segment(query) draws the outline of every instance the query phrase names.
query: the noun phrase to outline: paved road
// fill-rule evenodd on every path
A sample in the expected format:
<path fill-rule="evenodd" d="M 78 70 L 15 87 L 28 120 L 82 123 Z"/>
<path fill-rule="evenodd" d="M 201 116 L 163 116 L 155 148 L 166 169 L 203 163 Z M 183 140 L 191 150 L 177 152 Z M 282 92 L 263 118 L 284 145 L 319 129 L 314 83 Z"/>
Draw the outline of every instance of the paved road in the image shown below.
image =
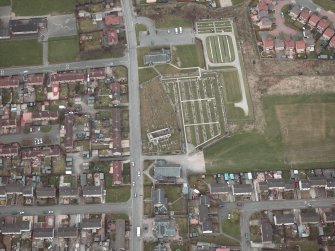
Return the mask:
<path fill-rule="evenodd" d="M 2 207 L 0 212 L 1 216 L 10 215 L 14 212 L 24 212 L 24 215 L 43 215 L 45 211 L 51 210 L 57 215 L 76 214 L 99 213 L 125 213 L 130 215 L 131 211 L 131 204 L 129 201 L 124 203 L 117 203 L 95 204 L 88 204 L 77 206 L 79 205 L 65 205 L 43 206 L 12 206 Z"/>
<path fill-rule="evenodd" d="M 143 177 L 142 173 L 143 169 L 142 146 L 141 139 L 140 110 L 140 101 L 139 92 L 138 73 L 137 50 L 137 44 L 135 28 L 136 20 L 132 8 L 132 1 L 123 0 L 121 1 L 124 17 L 128 47 L 129 63 L 128 72 L 129 98 L 130 142 L 131 161 L 135 162 L 135 166 L 131 171 L 132 181 L 135 181 L 135 186 L 132 187 L 132 219 L 132 227 L 130 237 L 130 250 L 134 251 L 138 250 L 142 250 L 142 239 L 137 237 L 136 228 L 140 226 L 142 231 L 143 213 Z M 141 174 L 139 177 L 136 170 L 140 170 Z M 135 192 L 139 196 L 134 197 Z"/>
<path fill-rule="evenodd" d="M 52 72 L 70 70 L 74 70 L 92 68 L 98 67 L 115 66 L 121 65 L 128 66 L 128 56 L 123 57 L 119 58 L 106 59 L 102 59 L 83 61 L 73 62 L 58 64 L 41 65 L 37 66 L 14 67 L 1 69 L 0 68 L 0 72 L 2 76 L 18 75 L 25 73 L 29 74 L 45 72 Z"/>

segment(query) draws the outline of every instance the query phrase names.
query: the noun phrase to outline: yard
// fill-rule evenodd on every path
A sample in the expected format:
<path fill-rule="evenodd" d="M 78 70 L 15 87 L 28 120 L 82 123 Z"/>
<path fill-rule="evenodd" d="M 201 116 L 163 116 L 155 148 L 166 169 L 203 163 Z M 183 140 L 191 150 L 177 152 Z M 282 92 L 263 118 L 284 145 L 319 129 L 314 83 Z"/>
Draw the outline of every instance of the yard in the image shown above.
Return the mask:
<path fill-rule="evenodd" d="M 275 169 L 279 168 L 283 169 L 293 167 L 297 168 L 326 167 L 333 167 L 335 160 L 335 119 L 332 113 L 335 107 L 335 95 L 331 94 L 322 94 L 324 95 L 278 96 L 268 96 L 263 98 L 263 108 L 267 125 L 263 135 L 255 132 L 243 134 L 238 134 L 223 140 L 205 149 L 206 168 L 213 172 L 233 170 L 239 172 Z"/>
<path fill-rule="evenodd" d="M 197 40 L 196 39 L 196 43 L 192 45 L 184 45 L 174 46 L 176 56 L 175 57 L 175 62 L 172 63 L 174 63 L 179 67 L 183 68 L 192 67 L 199 67 L 203 68 L 205 67 L 205 63 L 202 49 L 202 45 L 201 41 Z"/>
<path fill-rule="evenodd" d="M 0 41 L 0 67 L 22 66 L 27 65 L 38 65 L 42 64 L 42 44 L 35 39 L 29 40 L 6 40 Z"/>
<path fill-rule="evenodd" d="M 320 6 L 324 9 L 328 11 L 329 10 L 333 12 L 335 12 L 335 4 L 333 0 L 313 0 L 313 2 Z"/>
<path fill-rule="evenodd" d="M 17 16 L 36 16 L 47 15 L 49 14 L 54 15 L 69 14 L 74 12 L 75 8 L 75 4 L 76 0 L 56 0 L 58 1 L 52 0 L 12 0 L 12 10 L 15 14 Z"/>
<path fill-rule="evenodd" d="M 107 189 L 106 193 L 106 202 L 109 203 L 125 202 L 129 200 L 130 196 L 130 186 L 124 185 L 126 186 L 117 186 L 110 188 Z"/>
<path fill-rule="evenodd" d="M 189 19 L 183 17 L 179 17 L 174 15 L 164 15 L 166 16 L 162 16 L 157 20 L 156 21 L 156 28 L 165 28 L 182 27 L 192 27 L 192 21 Z"/>
<path fill-rule="evenodd" d="M 176 217 L 176 222 L 178 226 L 179 234 L 182 238 L 187 239 L 188 237 L 188 218 L 184 218 L 178 217 L 177 219 Z"/>
<path fill-rule="evenodd" d="M 61 157 L 57 158 L 53 158 L 52 165 L 53 169 L 53 173 L 56 174 L 64 174 L 65 172 L 65 161 L 64 157 Z"/>
<path fill-rule="evenodd" d="M 223 233 L 227 234 L 238 239 L 242 238 L 241 237 L 241 235 L 239 221 L 236 222 L 232 222 L 232 220 L 225 219 L 223 220 L 222 221 L 222 229 Z"/>
<path fill-rule="evenodd" d="M 49 56 L 48 54 L 48 59 L 50 63 L 58 63 L 75 61 L 79 59 L 79 49 L 77 36 L 71 36 L 69 37 L 64 37 L 50 38 L 48 44 L 49 50 L 48 48 Z"/>

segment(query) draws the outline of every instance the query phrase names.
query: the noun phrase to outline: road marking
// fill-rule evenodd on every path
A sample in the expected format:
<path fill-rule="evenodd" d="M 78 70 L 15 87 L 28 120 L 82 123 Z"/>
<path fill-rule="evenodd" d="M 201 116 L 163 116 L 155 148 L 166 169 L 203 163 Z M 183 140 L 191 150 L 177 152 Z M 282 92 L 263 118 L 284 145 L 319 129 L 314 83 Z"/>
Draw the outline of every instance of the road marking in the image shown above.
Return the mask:
<path fill-rule="evenodd" d="M 220 37 L 218 36 L 217 35 L 219 47 L 220 52 L 221 62 L 222 64 L 224 62 L 222 56 L 222 52 L 221 48 Z"/>

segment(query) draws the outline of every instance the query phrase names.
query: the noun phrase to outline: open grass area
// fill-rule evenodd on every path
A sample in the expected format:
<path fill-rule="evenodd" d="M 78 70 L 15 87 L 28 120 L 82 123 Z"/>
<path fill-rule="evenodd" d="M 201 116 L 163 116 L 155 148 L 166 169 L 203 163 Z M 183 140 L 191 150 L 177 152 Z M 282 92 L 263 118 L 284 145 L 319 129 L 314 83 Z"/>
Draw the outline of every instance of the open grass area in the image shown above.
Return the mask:
<path fill-rule="evenodd" d="M 192 243 L 200 242 L 204 242 L 213 243 L 221 245 L 239 245 L 239 243 L 227 237 L 221 235 L 219 236 L 203 235 L 192 239 Z"/>
<path fill-rule="evenodd" d="M 243 3 L 244 2 L 246 1 L 244 0 L 232 0 L 232 4 L 234 5 L 238 5 Z"/>
<path fill-rule="evenodd" d="M 182 238 L 188 238 L 188 220 L 189 219 L 185 218 L 178 217 L 177 219 L 176 217 L 176 222 L 178 226 L 179 234 Z"/>
<path fill-rule="evenodd" d="M 73 13 L 75 8 L 75 0 L 56 0 L 58 1 L 52 0 L 12 0 L 12 10 L 16 15 L 17 16 L 30 16 L 49 15 L 47 14 L 56 15 Z"/>
<path fill-rule="evenodd" d="M 66 37 L 50 38 L 48 44 L 48 50 L 49 56 L 48 54 L 48 59 L 50 63 L 55 63 L 68 62 L 75 61 L 79 59 L 79 51 L 78 40 L 77 36 L 69 36 L 71 37 Z"/>
<path fill-rule="evenodd" d="M 10 6 L 11 4 L 11 0 L 0 0 L 0 6 Z"/>
<path fill-rule="evenodd" d="M 320 6 L 324 9 L 328 11 L 329 10 L 333 12 L 335 12 L 335 4 L 333 0 L 313 0 L 313 2 Z"/>
<path fill-rule="evenodd" d="M 42 64 L 42 44 L 35 39 L 31 40 L 20 40 L 0 41 L 0 67 L 22 66 L 27 65 L 37 65 Z"/>
<path fill-rule="evenodd" d="M 263 98 L 263 105 L 266 122 L 267 123 L 264 134 L 252 133 L 235 135 L 205 149 L 206 169 L 214 172 L 232 170 L 238 172 L 275 169 L 279 168 L 283 169 L 292 167 L 296 168 L 329 167 L 333 166 L 335 162 L 335 120 L 334 116 L 335 102 L 335 95 L 331 94 L 325 94 L 321 95 L 316 95 L 268 96 Z"/>
<path fill-rule="evenodd" d="M 174 62 L 177 66 L 182 68 L 193 67 L 199 67 L 204 68 L 205 64 L 204 56 L 203 55 L 202 46 L 200 41 L 196 40 L 196 44 L 190 45 L 184 45 L 174 46 L 176 55 L 175 60 L 177 62 Z"/>
<path fill-rule="evenodd" d="M 106 201 L 107 203 L 120 202 L 126 202 L 130 197 L 130 190 L 131 192 L 130 186 L 114 186 L 116 187 L 109 188 L 107 189 L 106 194 Z"/>
<path fill-rule="evenodd" d="M 319 250 L 319 246 L 316 240 L 315 241 L 303 240 L 301 241 L 290 241 L 289 244 L 291 246 L 297 246 L 297 244 L 300 248 L 300 250 L 307 251 L 312 251 Z"/>
<path fill-rule="evenodd" d="M 149 68 L 145 68 L 139 69 L 139 83 L 142 83 L 148 81 L 152 79 L 158 75 L 156 71 L 151 67 L 147 67 Z"/>
<path fill-rule="evenodd" d="M 156 24 L 156 28 L 166 28 L 183 27 L 192 27 L 192 21 L 189 19 L 172 15 L 165 15 L 167 16 L 163 16 L 158 19 L 155 24 Z"/>
<path fill-rule="evenodd" d="M 222 221 L 222 229 L 223 233 L 227 234 L 238 239 L 242 238 L 241 237 L 241 235 L 239 221 L 237 222 L 232 222 L 231 220 L 225 219 L 223 220 Z"/>
<path fill-rule="evenodd" d="M 137 44 L 138 45 L 140 44 L 139 37 L 139 33 L 142 31 L 147 31 L 147 27 L 145 25 L 141 24 L 136 24 L 135 27 L 136 34 Z"/>

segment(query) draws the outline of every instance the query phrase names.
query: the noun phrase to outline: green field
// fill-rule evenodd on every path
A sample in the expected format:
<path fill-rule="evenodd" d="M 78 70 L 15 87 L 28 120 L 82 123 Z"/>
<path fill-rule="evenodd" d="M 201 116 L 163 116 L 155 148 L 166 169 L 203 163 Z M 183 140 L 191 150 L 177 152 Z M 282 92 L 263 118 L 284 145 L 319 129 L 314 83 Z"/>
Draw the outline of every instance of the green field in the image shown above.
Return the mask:
<path fill-rule="evenodd" d="M 231 37 L 226 35 L 219 35 L 217 36 L 210 36 L 206 38 L 206 46 L 207 52 L 209 59 L 212 63 L 222 63 L 231 62 L 235 60 L 235 56 L 234 52 L 233 43 Z"/>
<path fill-rule="evenodd" d="M 0 6 L 10 6 L 11 5 L 11 1 L 9 0 L 0 0 Z"/>
<path fill-rule="evenodd" d="M 313 0 L 313 2 L 320 6 L 324 9 L 328 11 L 329 10 L 333 12 L 335 12 L 335 4 L 333 0 Z"/>
<path fill-rule="evenodd" d="M 139 33 L 142 31 L 147 31 L 147 27 L 145 25 L 141 24 L 137 24 L 135 25 L 136 37 L 137 41 L 137 45 L 140 45 L 139 37 Z"/>
<path fill-rule="evenodd" d="M 75 7 L 75 0 L 12 0 L 12 12 L 14 12 L 16 16 L 34 16 L 47 15 L 49 14 L 54 15 L 67 14 L 74 13 Z"/>
<path fill-rule="evenodd" d="M 264 134 L 252 133 L 235 135 L 205 149 L 206 169 L 214 172 L 232 170 L 237 172 L 251 170 L 265 170 L 281 168 L 282 169 L 293 167 L 293 168 L 330 167 L 334 166 L 335 160 L 335 119 L 334 115 L 335 105 L 335 95 L 327 94 L 322 95 L 298 96 L 268 96 L 263 98 L 263 105 L 266 123 Z"/>
<path fill-rule="evenodd" d="M 166 28 L 183 27 L 192 27 L 192 21 L 189 19 L 181 17 L 178 17 L 174 15 L 166 15 L 157 20 L 155 24 L 156 26 L 156 28 Z"/>
<path fill-rule="evenodd" d="M 0 41 L 0 66 L 3 67 L 19 66 L 30 65 L 38 65 L 42 64 L 42 44 L 35 39 L 30 40 L 20 40 Z"/>
<path fill-rule="evenodd" d="M 176 50 L 176 59 L 177 63 L 178 67 L 186 68 L 189 67 L 199 67 L 203 68 L 205 67 L 205 63 L 202 49 L 202 45 L 200 41 L 196 40 L 196 43 L 192 45 L 185 45 L 175 46 Z M 178 63 L 179 61 L 180 63 L 179 65 Z"/>
<path fill-rule="evenodd" d="M 130 196 L 130 186 L 114 186 L 111 188 L 107 188 L 106 195 L 106 202 L 109 203 L 125 202 L 129 200 Z"/>
<path fill-rule="evenodd" d="M 157 72 L 151 67 L 147 67 L 149 68 L 145 68 L 139 69 L 139 83 L 142 83 L 148 81 L 157 76 L 158 76 Z"/>
<path fill-rule="evenodd" d="M 49 51 L 48 59 L 50 63 L 54 63 L 69 62 L 78 60 L 79 54 L 79 49 L 77 36 L 73 36 L 69 37 L 66 37 L 50 38 L 48 44 L 48 53 Z"/>

